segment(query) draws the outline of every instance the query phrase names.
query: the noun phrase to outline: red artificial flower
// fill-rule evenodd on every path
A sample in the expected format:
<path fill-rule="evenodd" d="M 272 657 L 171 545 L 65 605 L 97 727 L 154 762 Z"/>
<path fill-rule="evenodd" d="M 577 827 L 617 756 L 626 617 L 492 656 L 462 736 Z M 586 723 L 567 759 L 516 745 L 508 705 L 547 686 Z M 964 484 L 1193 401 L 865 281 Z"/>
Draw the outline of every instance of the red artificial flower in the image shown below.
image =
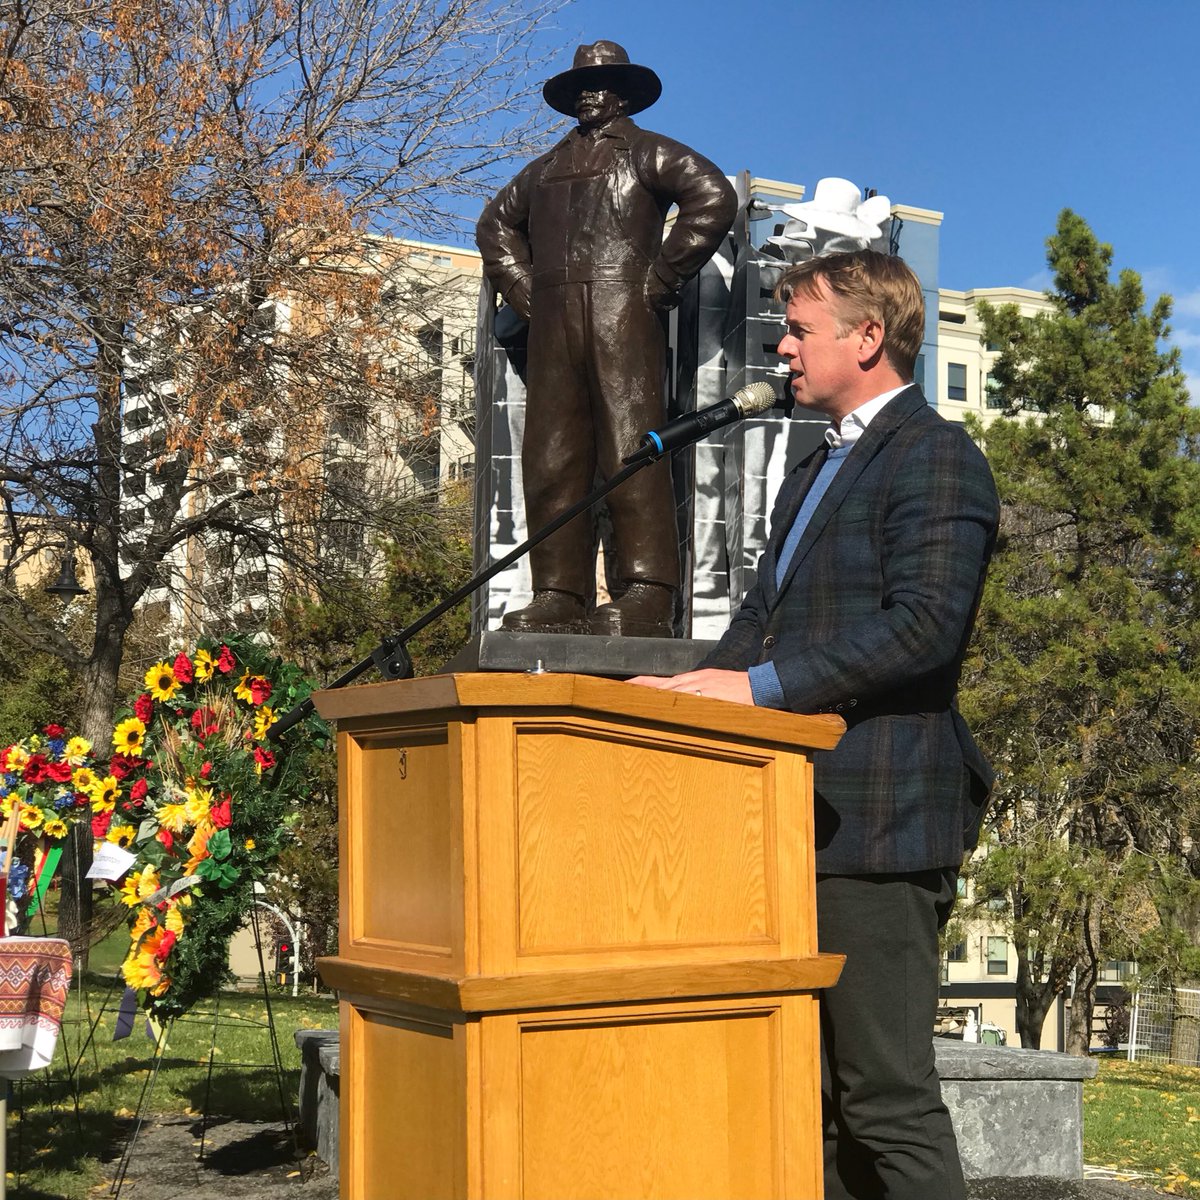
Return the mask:
<path fill-rule="evenodd" d="M 190 684 L 194 682 L 194 667 L 190 659 L 185 654 L 181 653 L 175 658 L 172 668 L 175 679 L 182 684 Z"/>
<path fill-rule="evenodd" d="M 156 840 L 168 850 L 172 848 L 174 839 L 172 832 L 164 827 L 160 827 L 156 835 Z"/>
<path fill-rule="evenodd" d="M 219 723 L 216 711 L 208 706 L 195 709 L 191 717 L 191 725 L 197 732 L 198 737 L 202 740 L 208 736 L 219 731 Z"/>
<path fill-rule="evenodd" d="M 10 753 L 14 748 L 12 745 L 4 748 L 0 753 L 0 772 L 7 772 L 8 768 L 8 761 Z"/>
<path fill-rule="evenodd" d="M 95 814 L 92 818 L 91 825 L 92 833 L 94 838 L 102 838 L 107 834 L 112 818 L 111 812 Z"/>
<path fill-rule="evenodd" d="M 87 807 L 90 802 L 90 799 L 88 795 L 82 792 L 76 792 L 74 798 L 74 806 L 77 808 Z"/>
<path fill-rule="evenodd" d="M 168 957 L 177 939 L 177 935 L 170 929 L 164 931 L 159 939 L 154 958 L 161 963 Z"/>
<path fill-rule="evenodd" d="M 144 800 L 148 792 L 148 781 L 144 778 L 138 778 L 131 786 L 129 793 L 129 799 L 137 804 Z"/>
<path fill-rule="evenodd" d="M 22 777 L 24 781 L 36 785 L 46 781 L 48 764 L 44 754 L 34 754 L 29 759 L 24 769 Z"/>
<path fill-rule="evenodd" d="M 153 700 L 149 693 L 141 693 L 134 702 L 134 715 L 144 724 L 149 724 L 153 711 Z"/>
<path fill-rule="evenodd" d="M 129 773 L 133 766 L 133 760 L 126 756 L 121 754 L 114 754 L 111 759 L 109 765 L 109 773 L 114 776 L 117 780 L 123 780 Z"/>
<path fill-rule="evenodd" d="M 275 755 L 270 751 L 265 750 L 259 746 L 254 746 L 254 760 L 261 770 L 266 770 L 274 767 L 276 762 Z"/>
<path fill-rule="evenodd" d="M 44 727 L 44 732 L 47 737 L 53 739 L 60 739 L 66 737 L 66 731 L 64 727 L 60 725 L 51 723 Z"/>
<path fill-rule="evenodd" d="M 200 777 L 206 780 L 210 778 L 213 767 L 212 761 L 205 761 L 200 768 Z"/>
<path fill-rule="evenodd" d="M 216 829 L 228 828 L 231 823 L 231 796 L 227 794 L 220 801 L 210 807 L 209 818 L 211 822 Z"/>
<path fill-rule="evenodd" d="M 272 685 L 269 680 L 261 676 L 254 676 L 247 682 L 255 706 L 262 706 L 270 699 L 272 692 Z"/>
<path fill-rule="evenodd" d="M 228 674 L 233 671 L 236 665 L 236 660 L 228 646 L 223 644 L 220 650 L 217 662 L 217 669 L 224 674 Z"/>
<path fill-rule="evenodd" d="M 70 763 L 66 762 L 52 762 L 47 765 L 46 772 L 48 778 L 54 782 L 61 783 L 65 783 L 71 780 L 73 773 L 73 769 Z"/>

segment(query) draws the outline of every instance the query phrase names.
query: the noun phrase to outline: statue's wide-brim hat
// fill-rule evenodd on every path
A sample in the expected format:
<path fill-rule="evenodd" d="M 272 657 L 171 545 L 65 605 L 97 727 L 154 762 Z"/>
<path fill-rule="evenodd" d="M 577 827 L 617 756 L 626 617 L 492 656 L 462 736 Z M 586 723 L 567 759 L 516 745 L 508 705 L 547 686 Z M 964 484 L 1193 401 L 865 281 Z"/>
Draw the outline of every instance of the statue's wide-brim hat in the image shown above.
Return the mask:
<path fill-rule="evenodd" d="M 628 103 L 630 115 L 642 111 L 656 102 L 662 91 L 661 80 L 651 68 L 631 63 L 624 48 L 612 41 L 598 41 L 592 44 L 580 46 L 576 51 L 572 68 L 553 77 L 544 84 L 543 93 L 545 101 L 558 112 L 574 117 L 578 95 L 585 90 L 609 90 L 622 97 Z"/>

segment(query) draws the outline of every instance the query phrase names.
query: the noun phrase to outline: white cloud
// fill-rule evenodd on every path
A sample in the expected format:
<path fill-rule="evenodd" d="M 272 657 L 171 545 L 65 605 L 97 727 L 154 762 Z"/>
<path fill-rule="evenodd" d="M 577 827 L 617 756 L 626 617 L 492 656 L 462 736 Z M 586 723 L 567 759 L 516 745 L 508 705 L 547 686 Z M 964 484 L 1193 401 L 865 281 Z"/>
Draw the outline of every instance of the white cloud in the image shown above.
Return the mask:
<path fill-rule="evenodd" d="M 1188 351 L 1200 349 L 1200 331 L 1187 330 L 1174 328 L 1170 336 L 1169 341 L 1180 348 L 1186 356 Z"/>
<path fill-rule="evenodd" d="M 1200 319 L 1200 289 L 1174 296 L 1174 316 L 1181 318 L 1193 318 Z"/>
<path fill-rule="evenodd" d="M 1022 282 L 1019 286 L 1025 289 L 1044 292 L 1052 289 L 1054 280 L 1053 274 L 1048 268 L 1044 268 Z"/>

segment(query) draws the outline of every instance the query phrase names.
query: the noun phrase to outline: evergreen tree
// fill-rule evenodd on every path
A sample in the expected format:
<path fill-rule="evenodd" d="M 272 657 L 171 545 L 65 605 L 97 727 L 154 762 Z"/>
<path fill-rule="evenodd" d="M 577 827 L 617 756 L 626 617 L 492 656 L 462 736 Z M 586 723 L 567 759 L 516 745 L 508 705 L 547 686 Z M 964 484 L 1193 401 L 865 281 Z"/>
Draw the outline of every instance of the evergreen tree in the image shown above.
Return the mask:
<path fill-rule="evenodd" d="M 1200 726 L 1200 412 L 1190 406 L 1177 351 L 1164 348 L 1171 303 L 1166 295 L 1148 307 L 1138 274 L 1127 270 L 1111 279 L 1112 248 L 1099 242 L 1082 217 L 1065 209 L 1047 246 L 1054 279 L 1053 312 L 1027 319 L 1013 306 L 980 306 L 985 340 L 1002 348 L 993 373 L 1005 413 L 979 434 L 997 479 L 1003 507 L 1000 535 L 965 677 L 963 706 L 998 772 L 991 854 L 975 868 L 978 902 L 1006 900 L 1018 962 L 1017 1024 L 1024 1046 L 1038 1046 L 1043 1020 L 1055 996 L 1073 991 L 1067 1048 L 1082 1053 L 1088 1045 L 1097 974 L 1108 958 L 1138 956 L 1144 968 L 1187 969 L 1180 919 L 1200 856 L 1195 840 L 1200 795 L 1194 758 Z"/>

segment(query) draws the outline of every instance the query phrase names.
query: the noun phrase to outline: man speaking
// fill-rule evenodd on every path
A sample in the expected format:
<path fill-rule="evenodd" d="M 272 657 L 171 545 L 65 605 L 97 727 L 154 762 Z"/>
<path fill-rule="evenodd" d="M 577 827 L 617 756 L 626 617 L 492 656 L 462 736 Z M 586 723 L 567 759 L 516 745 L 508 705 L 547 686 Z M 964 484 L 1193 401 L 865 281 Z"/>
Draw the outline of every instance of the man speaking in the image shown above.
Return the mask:
<path fill-rule="evenodd" d="M 777 351 L 789 366 L 795 403 L 831 418 L 825 444 L 791 473 L 780 490 L 755 584 L 717 646 L 698 669 L 666 680 L 642 677 L 631 682 L 804 713 L 834 712 L 846 719 L 847 731 L 834 751 L 813 752 L 819 950 L 847 956 L 839 984 L 820 994 L 826 1197 L 884 1200 L 963 1200 L 965 1190 L 953 1130 L 941 1097 L 932 1046 L 939 976 L 938 934 L 953 906 L 961 858 L 975 843 L 993 776 L 954 705 L 960 672 L 995 538 L 999 504 L 987 461 L 962 429 L 938 416 L 911 380 L 925 325 L 920 283 L 902 260 L 865 249 L 811 259 L 786 270 L 776 292 L 786 303 L 786 331 Z"/>

